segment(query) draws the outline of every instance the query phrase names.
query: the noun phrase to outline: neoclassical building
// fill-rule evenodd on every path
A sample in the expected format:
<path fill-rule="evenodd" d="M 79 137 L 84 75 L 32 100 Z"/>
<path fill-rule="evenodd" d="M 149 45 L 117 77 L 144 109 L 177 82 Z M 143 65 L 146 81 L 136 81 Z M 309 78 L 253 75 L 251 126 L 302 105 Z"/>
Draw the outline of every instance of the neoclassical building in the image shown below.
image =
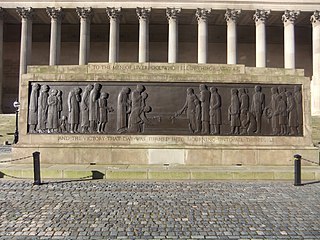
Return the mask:
<path fill-rule="evenodd" d="M 149 62 L 176 63 L 241 64 L 252 67 L 285 68 L 295 68 L 304 69 L 306 77 L 310 77 L 312 93 L 312 115 L 320 115 L 320 0 L 270 1 L 251 0 L 221 1 L 208 0 L 150 1 L 95 1 L 33 1 L 25 0 L 21 1 L 7 0 L 0 3 L 0 108 L 5 113 L 13 112 L 12 102 L 18 98 L 19 75 L 27 72 L 27 65 L 82 65 L 98 62 L 137 62 L 142 63 Z"/>

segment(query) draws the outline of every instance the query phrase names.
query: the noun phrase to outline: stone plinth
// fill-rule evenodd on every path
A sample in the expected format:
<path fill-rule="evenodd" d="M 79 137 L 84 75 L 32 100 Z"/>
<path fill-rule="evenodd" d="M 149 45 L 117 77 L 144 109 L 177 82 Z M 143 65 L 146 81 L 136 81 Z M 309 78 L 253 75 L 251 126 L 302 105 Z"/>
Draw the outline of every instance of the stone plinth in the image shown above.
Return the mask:
<path fill-rule="evenodd" d="M 16 157 L 28 156 L 34 151 L 40 151 L 42 163 L 86 164 L 93 162 L 99 164 L 171 164 L 204 165 L 212 166 L 219 165 L 292 165 L 293 155 L 297 153 L 310 160 L 318 159 L 318 150 L 313 146 L 311 136 L 310 91 L 310 79 L 303 76 L 303 71 L 292 69 L 248 68 L 241 65 L 225 65 L 169 64 L 162 64 L 150 63 L 136 64 L 117 63 L 113 64 L 91 64 L 84 66 L 33 66 L 28 68 L 28 73 L 22 76 L 20 88 L 20 99 L 21 105 L 19 122 L 20 132 L 19 142 L 13 150 Z M 291 89 L 293 85 L 301 85 L 302 98 L 303 120 L 302 133 L 294 136 L 287 135 L 283 136 L 274 135 L 262 136 L 258 134 L 247 135 L 227 135 L 198 134 L 191 132 L 187 135 L 171 134 L 151 134 L 139 133 L 111 134 L 69 133 L 31 134 L 28 130 L 28 116 L 30 87 L 33 82 L 39 83 L 66 84 L 76 85 L 82 82 L 88 83 L 106 82 L 127 83 L 131 82 L 145 84 L 174 84 L 181 83 L 194 85 L 204 83 L 208 85 L 221 84 L 233 84 L 274 85 L 284 85 Z M 265 105 L 270 105 L 268 100 Z M 177 109 L 182 107 L 177 105 Z M 198 89 L 196 93 L 199 96 Z M 230 124 L 225 122 L 221 124 Z"/>

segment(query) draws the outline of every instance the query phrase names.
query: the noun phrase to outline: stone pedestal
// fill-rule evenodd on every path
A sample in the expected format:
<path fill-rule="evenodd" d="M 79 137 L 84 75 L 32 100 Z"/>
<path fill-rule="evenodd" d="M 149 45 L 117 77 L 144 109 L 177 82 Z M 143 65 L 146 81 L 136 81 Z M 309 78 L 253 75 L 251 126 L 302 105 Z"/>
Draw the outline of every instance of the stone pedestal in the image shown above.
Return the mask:
<path fill-rule="evenodd" d="M 34 151 L 40 151 L 42 163 L 87 164 L 94 162 L 101 164 L 162 164 L 211 165 L 234 165 L 238 164 L 247 165 L 292 165 L 293 155 L 299 153 L 307 159 L 313 160 L 318 159 L 318 149 L 313 147 L 311 136 L 310 82 L 302 70 L 288 69 L 251 68 L 240 65 L 184 64 L 158 64 L 154 63 L 134 64 L 118 63 L 114 64 L 91 64 L 84 66 L 36 66 L 28 68 L 28 73 L 23 75 L 20 85 L 21 106 L 19 122 L 20 136 L 18 145 L 14 145 L 13 152 L 15 157 L 22 157 L 30 154 Z M 45 131 L 41 133 L 31 133 L 28 124 L 32 99 L 40 99 L 29 96 L 31 83 L 50 86 L 49 97 L 54 95 L 55 89 L 65 86 L 67 90 L 62 93 L 62 101 L 77 101 L 78 87 L 82 89 L 81 98 L 85 99 L 85 86 L 101 84 L 101 93 L 99 99 L 106 95 L 108 114 L 107 131 L 98 133 L 80 133 L 76 129 L 73 133 L 68 130 L 56 131 Z M 211 88 L 217 87 L 221 95 L 226 94 L 227 97 L 222 98 L 222 120 L 220 133 L 208 133 L 196 131 L 190 121 L 191 112 L 185 113 L 179 110 L 190 92 L 189 88 L 194 89 L 193 104 L 198 99 L 204 107 L 205 93 L 204 84 Z M 249 104 L 252 113 L 257 91 L 256 85 L 261 86 L 262 92 L 265 96 L 265 106 L 262 117 L 262 133 L 245 133 L 237 132 L 229 133 L 233 121 L 227 117 L 234 110 L 233 99 L 230 104 L 230 90 L 244 88 L 250 97 Z M 303 112 L 299 116 L 303 121 L 301 130 L 295 134 L 275 132 L 264 127 L 271 125 L 272 113 L 270 90 L 278 85 L 285 86 L 288 96 L 301 91 L 297 96 Z M 135 101 L 140 95 L 144 104 L 143 111 L 145 115 L 139 115 L 146 124 L 132 131 L 122 132 L 117 130 L 115 122 L 111 119 L 118 119 L 117 115 L 119 107 L 120 95 L 119 90 L 125 95 L 131 93 L 130 100 Z M 171 90 L 178 87 L 178 95 L 180 85 L 184 85 L 182 98 L 175 95 L 162 96 L 166 88 Z M 167 128 L 165 133 L 159 134 L 156 127 L 161 124 Z M 69 115 L 66 123 L 69 127 L 72 116 Z M 136 105 L 132 105 L 129 111 L 134 113 Z M 156 103 L 165 101 L 172 102 L 164 105 Z M 173 109 L 170 113 L 163 110 L 169 107 Z M 61 115 L 66 115 L 68 110 L 63 110 Z M 153 89 L 158 89 L 158 94 L 154 94 Z M 137 83 L 146 87 L 138 87 Z M 99 106 L 104 103 L 101 99 Z M 132 90 L 127 92 L 126 87 Z M 101 94 L 106 92 L 110 95 Z M 204 117 L 200 118 L 205 121 Z"/>

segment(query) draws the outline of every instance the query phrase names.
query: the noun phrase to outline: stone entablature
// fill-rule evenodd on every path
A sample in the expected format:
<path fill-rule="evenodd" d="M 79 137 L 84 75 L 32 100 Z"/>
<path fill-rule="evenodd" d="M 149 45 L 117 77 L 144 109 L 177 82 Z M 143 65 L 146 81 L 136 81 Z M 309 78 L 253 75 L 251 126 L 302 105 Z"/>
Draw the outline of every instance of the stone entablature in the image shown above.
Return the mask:
<path fill-rule="evenodd" d="M 24 7 L 45 8 L 49 6 L 53 6 L 67 8 L 74 8 L 78 6 L 98 8 L 115 7 L 119 7 L 134 8 L 138 6 L 142 7 L 163 8 L 170 6 L 180 7 L 186 9 L 203 8 L 224 9 L 228 8 L 232 6 L 240 8 L 244 10 L 256 10 L 257 7 L 260 8 L 270 9 L 276 11 L 282 11 L 286 8 L 287 9 L 295 9 L 305 11 L 314 11 L 314 9 L 319 7 L 319 1 L 315 0 L 304 1 L 300 0 L 292 1 L 288 0 L 284 1 L 275 1 L 271 0 L 261 1 L 257 0 L 239 1 L 229 0 L 218 2 L 211 0 L 194 1 L 190 0 L 178 1 L 121 1 L 121 0 L 110 2 L 103 2 L 99 0 L 95 1 L 87 1 L 81 0 L 76 2 L 64 1 L 57 1 L 53 2 L 45 1 L 4 1 L 1 3 L 2 7 L 7 8 L 15 8 L 18 6 Z"/>

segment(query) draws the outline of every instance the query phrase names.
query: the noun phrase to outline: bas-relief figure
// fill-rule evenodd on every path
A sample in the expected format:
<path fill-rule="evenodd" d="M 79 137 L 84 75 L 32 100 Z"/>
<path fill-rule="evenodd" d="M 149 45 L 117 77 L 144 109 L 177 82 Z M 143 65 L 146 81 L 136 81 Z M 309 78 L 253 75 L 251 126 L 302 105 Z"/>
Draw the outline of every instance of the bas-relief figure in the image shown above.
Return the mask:
<path fill-rule="evenodd" d="M 215 135 L 220 134 L 220 127 L 222 122 L 221 119 L 221 97 L 218 92 L 218 89 L 215 87 L 211 87 L 210 90 L 211 95 L 210 98 L 210 108 L 209 106 L 210 112 L 209 111 L 210 119 L 210 133 Z"/>
<path fill-rule="evenodd" d="M 30 96 L 29 107 L 28 116 L 29 132 L 31 133 L 35 133 L 36 131 L 36 127 L 38 123 L 38 98 L 39 84 L 35 83 L 32 83 L 32 88 Z"/>
<path fill-rule="evenodd" d="M 31 87 L 28 110 L 28 119 L 29 133 L 79 133 L 106 133 L 106 126 L 109 121 L 109 113 L 114 110 L 108 100 L 109 94 L 104 92 L 100 93 L 102 86 L 98 83 L 86 85 L 81 96 L 82 88 L 76 87 L 67 93 L 63 102 L 63 90 L 43 84 L 39 91 L 39 84 L 33 83 Z M 290 135 L 294 136 L 302 134 L 303 120 L 301 86 L 296 85 L 289 91 L 283 86 L 262 87 L 257 84 L 254 88 L 254 93 L 249 97 L 249 92 L 246 87 L 232 88 L 230 92 L 230 103 L 226 109 L 230 123 L 230 135 Z M 190 134 L 207 134 L 223 135 L 227 134 L 226 128 L 221 128 L 223 121 L 222 116 L 223 106 L 221 101 L 226 97 L 222 98 L 218 92 L 218 88 L 211 86 L 209 92 L 207 84 L 200 84 L 198 97 L 193 88 L 188 87 L 184 106 L 174 114 L 174 119 L 186 112 Z M 122 87 L 117 96 L 115 122 L 110 125 L 107 132 L 121 134 L 128 133 L 137 134 L 146 132 L 146 126 L 151 126 L 154 130 L 161 121 L 162 116 L 153 114 L 151 118 L 146 117 L 153 110 L 148 104 L 148 95 L 143 85 L 138 84 L 133 91 L 128 87 Z M 265 93 L 269 90 L 269 105 L 265 107 Z M 262 124 L 263 116 L 269 121 Z M 161 96 L 157 96 L 157 99 L 161 105 Z M 81 122 L 81 130 L 78 128 Z M 260 132 L 263 126 L 263 133 Z"/>
<path fill-rule="evenodd" d="M 49 89 L 48 85 L 42 85 L 40 89 L 40 91 L 38 101 L 38 120 L 37 129 L 39 133 L 44 133 L 46 129 L 47 116 L 48 104 L 47 102 L 48 98 L 48 93 Z"/>
<path fill-rule="evenodd" d="M 47 125 L 48 133 L 53 133 L 58 131 L 59 122 L 58 117 L 59 111 L 58 107 L 59 102 L 57 94 L 58 94 L 58 91 L 55 89 L 51 89 L 50 92 L 48 99 L 48 112 L 47 117 L 48 117 L 47 121 Z"/>
<path fill-rule="evenodd" d="M 230 105 L 228 109 L 228 116 L 230 123 L 230 128 L 231 126 L 230 133 L 231 134 L 236 134 L 236 135 L 240 133 L 239 131 L 240 125 L 240 103 L 238 95 L 238 91 L 236 88 L 232 88 L 234 89 L 231 89 L 231 101 Z"/>
<path fill-rule="evenodd" d="M 84 133 L 88 133 L 89 131 L 90 122 L 89 121 L 89 109 L 90 93 L 92 90 L 94 85 L 90 84 L 86 86 L 84 91 L 82 95 L 81 103 L 80 103 L 81 121 L 81 132 Z"/>
<path fill-rule="evenodd" d="M 194 133 L 198 133 L 200 132 L 201 120 L 201 111 L 200 102 L 198 98 L 195 94 L 193 88 L 188 88 L 187 91 L 187 95 L 185 103 L 183 107 L 177 112 L 176 112 L 174 116 L 175 118 L 183 114 L 183 112 L 186 112 L 188 121 L 189 121 L 189 128 L 190 132 Z"/>
<path fill-rule="evenodd" d="M 108 107 L 107 98 L 108 100 L 108 93 L 102 92 L 100 98 L 98 99 L 99 117 L 97 133 L 103 133 L 105 132 L 105 128 L 108 121 L 108 112 L 112 112 L 114 111 L 112 107 Z"/>
<path fill-rule="evenodd" d="M 255 118 L 257 126 L 256 133 L 259 134 L 261 133 L 261 121 L 262 115 L 264 111 L 265 107 L 265 94 L 261 92 L 261 86 L 257 85 L 256 87 L 255 85 L 255 92 L 253 95 L 252 99 L 251 112 Z"/>
<path fill-rule="evenodd" d="M 120 134 L 121 133 L 127 132 L 128 128 L 128 114 L 129 114 L 131 110 L 130 105 L 131 103 L 129 98 L 130 88 L 124 86 L 118 96 L 117 103 L 117 130 Z"/>
<path fill-rule="evenodd" d="M 90 93 L 89 98 L 89 132 L 92 133 L 93 133 L 97 131 L 98 117 L 98 100 L 100 96 L 100 91 L 102 87 L 100 84 L 96 83 L 95 83 L 93 88 Z"/>
<path fill-rule="evenodd" d="M 78 131 L 79 124 L 80 106 L 79 106 L 81 98 L 80 95 L 81 89 L 79 88 L 75 88 L 69 92 L 68 97 L 68 109 L 69 113 L 68 120 L 70 127 L 70 133 L 77 133 Z"/>
<path fill-rule="evenodd" d="M 210 91 L 208 90 L 206 85 L 202 84 L 201 84 L 199 88 L 200 90 L 200 95 L 199 99 L 201 104 L 201 115 L 202 129 L 202 133 L 205 134 L 209 134 L 210 130 Z"/>

